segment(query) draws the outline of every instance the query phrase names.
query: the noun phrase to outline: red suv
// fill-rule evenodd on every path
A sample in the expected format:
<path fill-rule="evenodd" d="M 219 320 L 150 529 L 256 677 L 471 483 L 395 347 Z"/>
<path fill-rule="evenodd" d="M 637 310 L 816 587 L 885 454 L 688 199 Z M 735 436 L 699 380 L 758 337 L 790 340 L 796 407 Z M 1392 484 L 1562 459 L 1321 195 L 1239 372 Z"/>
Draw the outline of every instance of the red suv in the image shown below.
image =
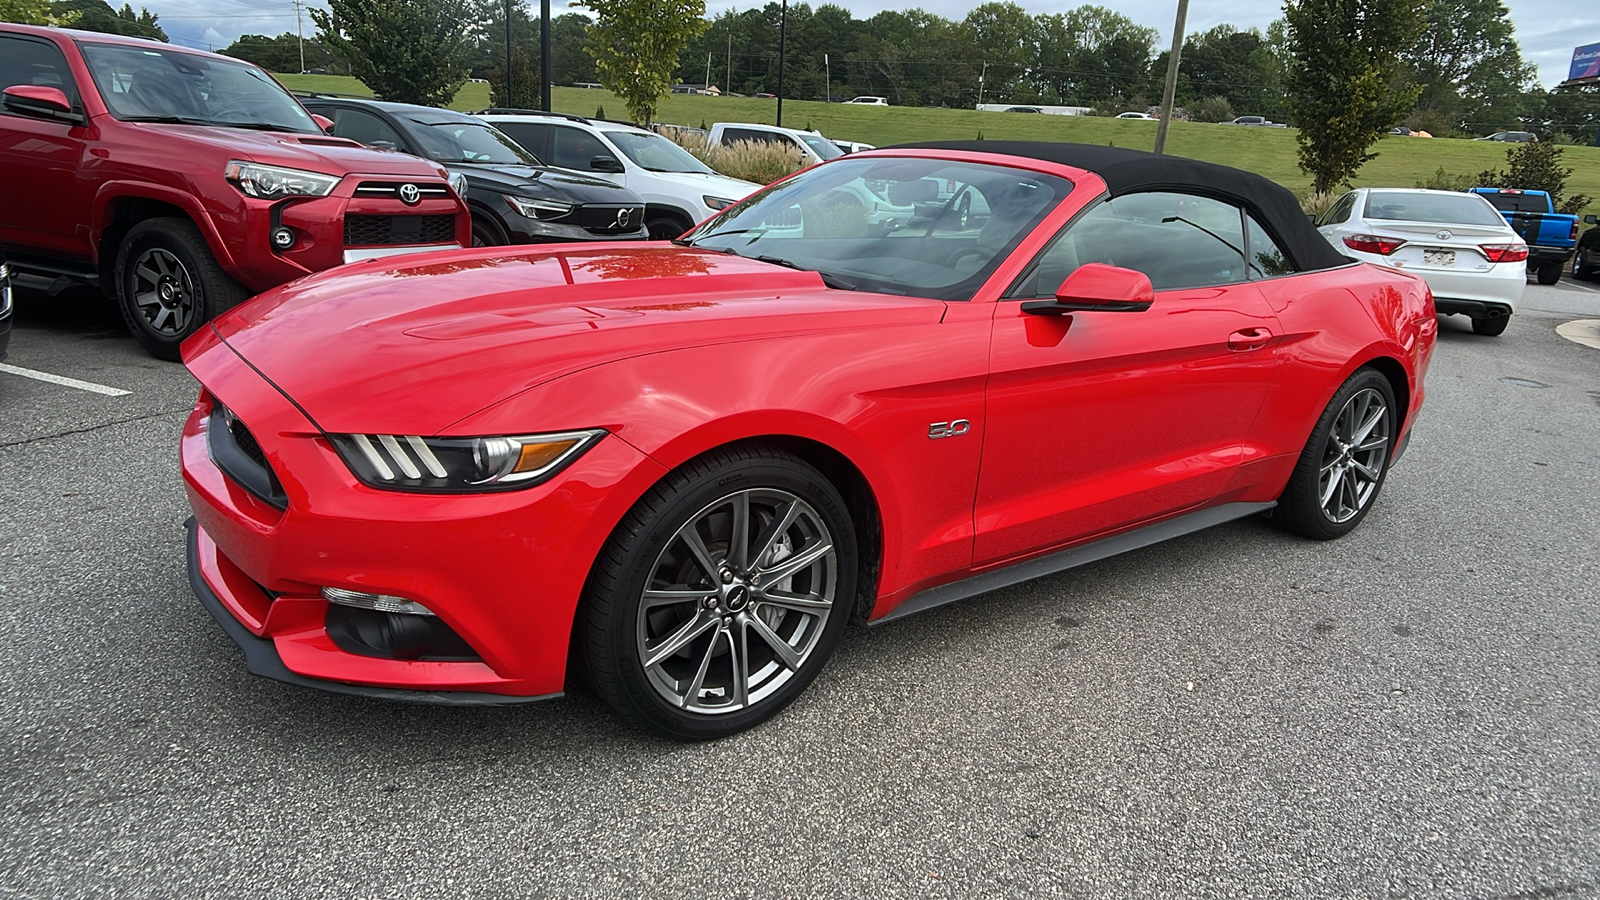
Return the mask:
<path fill-rule="evenodd" d="M 361 259 L 468 245 L 471 219 L 446 171 L 430 160 L 375 150 L 332 135 L 263 69 L 238 60 L 137 38 L 0 23 L 0 170 L 6 173 L 5 202 L 0 203 L 0 238 L 15 277 L 54 290 L 75 282 L 98 284 L 117 301 L 134 337 L 154 355 L 176 360 L 180 343 L 213 315 L 258 292 L 304 275 Z"/>

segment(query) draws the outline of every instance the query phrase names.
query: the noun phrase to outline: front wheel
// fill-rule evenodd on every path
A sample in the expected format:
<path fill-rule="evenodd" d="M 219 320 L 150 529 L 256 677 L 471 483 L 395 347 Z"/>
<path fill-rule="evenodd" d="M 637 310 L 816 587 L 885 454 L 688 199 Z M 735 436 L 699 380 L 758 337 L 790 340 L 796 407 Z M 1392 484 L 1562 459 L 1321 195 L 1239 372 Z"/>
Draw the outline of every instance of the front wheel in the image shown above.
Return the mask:
<path fill-rule="evenodd" d="M 658 216 L 648 220 L 646 224 L 649 240 L 656 241 L 664 241 L 671 240 L 685 233 L 690 228 L 673 216 Z"/>
<path fill-rule="evenodd" d="M 181 343 L 214 316 L 244 301 L 247 291 L 222 270 L 198 229 L 185 218 L 157 218 L 144 221 L 131 228 L 121 243 L 115 269 L 115 281 L 119 308 L 133 337 L 152 355 L 169 360 L 178 360 Z"/>
<path fill-rule="evenodd" d="M 671 737 L 690 741 L 717 738 L 750 728 L 783 710 L 816 676 L 837 644 L 851 612 L 855 589 L 856 549 L 852 524 L 838 490 L 812 466 L 792 455 L 769 447 L 720 451 L 684 466 L 651 491 L 620 524 L 597 561 L 585 594 L 581 624 L 585 668 L 596 691 L 628 720 Z"/>
<path fill-rule="evenodd" d="M 1560 261 L 1542 264 L 1537 271 L 1537 282 L 1542 285 L 1554 285 L 1558 282 L 1562 273 L 1563 265 Z"/>
<path fill-rule="evenodd" d="M 1400 424 L 1392 387 L 1383 375 L 1368 367 L 1356 371 L 1340 388 L 1319 419 L 1273 514 L 1274 523 L 1312 539 L 1325 540 L 1341 537 L 1357 527 L 1374 504 L 1384 481 L 1392 448 Z"/>

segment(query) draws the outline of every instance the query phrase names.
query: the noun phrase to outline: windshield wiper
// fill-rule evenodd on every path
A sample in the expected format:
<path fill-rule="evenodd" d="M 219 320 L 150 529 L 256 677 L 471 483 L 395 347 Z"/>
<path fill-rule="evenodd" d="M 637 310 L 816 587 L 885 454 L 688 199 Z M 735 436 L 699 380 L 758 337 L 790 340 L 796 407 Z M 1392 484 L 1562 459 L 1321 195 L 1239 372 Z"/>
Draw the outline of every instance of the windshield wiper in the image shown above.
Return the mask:
<path fill-rule="evenodd" d="M 790 260 L 772 256 L 764 255 L 753 257 L 753 259 L 801 271 L 811 271 L 817 273 L 827 287 L 835 289 L 852 291 L 859 290 L 854 284 L 824 272 L 802 266 Z"/>
<path fill-rule="evenodd" d="M 140 123 L 175 124 L 184 124 L 208 126 L 219 124 L 209 120 L 201 118 L 171 115 L 149 115 L 145 116 L 136 116 L 124 117 L 121 121 Z"/>

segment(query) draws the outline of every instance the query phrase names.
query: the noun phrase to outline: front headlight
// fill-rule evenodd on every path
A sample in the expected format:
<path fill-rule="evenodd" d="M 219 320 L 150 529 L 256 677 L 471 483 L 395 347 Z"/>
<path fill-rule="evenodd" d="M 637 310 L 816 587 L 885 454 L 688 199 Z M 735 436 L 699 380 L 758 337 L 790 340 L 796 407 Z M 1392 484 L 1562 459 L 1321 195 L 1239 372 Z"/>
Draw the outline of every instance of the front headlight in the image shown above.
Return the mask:
<path fill-rule="evenodd" d="M 469 189 L 469 184 L 466 174 L 458 172 L 450 175 L 449 182 L 452 188 L 461 199 L 465 199 Z"/>
<path fill-rule="evenodd" d="M 522 488 L 538 484 L 558 473 L 606 434 L 602 428 L 579 431 L 506 437 L 424 437 L 412 435 L 329 435 L 334 445 L 350 469 L 364 483 L 372 487 L 404 491 L 468 493 Z"/>
<path fill-rule="evenodd" d="M 11 311 L 12 299 L 8 264 L 0 263 L 0 316 L 8 315 Z"/>
<path fill-rule="evenodd" d="M 519 213 L 525 217 L 543 219 L 556 219 L 569 213 L 573 208 L 571 204 L 550 200 L 519 197 L 511 195 L 502 195 L 507 202 Z"/>
<path fill-rule="evenodd" d="M 314 172 L 234 160 L 228 163 L 225 170 L 225 177 L 247 196 L 274 200 L 292 196 L 328 196 L 341 179 L 337 177 Z"/>
<path fill-rule="evenodd" d="M 702 197 L 702 202 L 711 209 L 719 211 L 724 209 L 738 201 L 730 199 L 722 198 L 707 195 Z"/>

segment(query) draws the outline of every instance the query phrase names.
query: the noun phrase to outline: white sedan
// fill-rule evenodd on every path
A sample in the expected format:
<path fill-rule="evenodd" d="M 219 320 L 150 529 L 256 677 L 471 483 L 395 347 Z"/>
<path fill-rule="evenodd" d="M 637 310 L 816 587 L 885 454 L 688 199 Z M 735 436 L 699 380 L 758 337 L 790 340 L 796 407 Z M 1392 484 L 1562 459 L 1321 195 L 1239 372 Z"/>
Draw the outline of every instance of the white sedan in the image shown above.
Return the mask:
<path fill-rule="evenodd" d="M 1467 315 L 1475 333 L 1482 335 L 1501 335 L 1526 287 L 1527 245 L 1490 203 L 1478 195 L 1435 190 L 1364 188 L 1348 192 L 1317 221 L 1318 231 L 1348 258 L 1412 272 L 1424 278 L 1434 295 L 1436 308 L 1441 313 Z"/>

